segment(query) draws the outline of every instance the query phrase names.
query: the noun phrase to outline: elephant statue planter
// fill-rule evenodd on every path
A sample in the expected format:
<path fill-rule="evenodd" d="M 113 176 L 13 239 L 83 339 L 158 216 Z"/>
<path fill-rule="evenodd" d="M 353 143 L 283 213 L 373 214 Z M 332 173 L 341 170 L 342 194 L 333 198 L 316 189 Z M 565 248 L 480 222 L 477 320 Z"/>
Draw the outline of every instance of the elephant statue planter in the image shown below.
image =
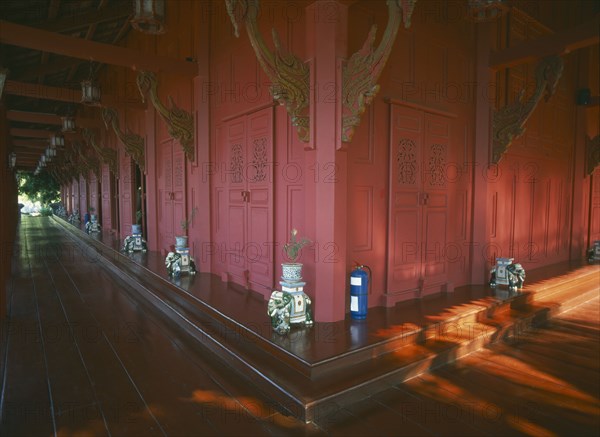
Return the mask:
<path fill-rule="evenodd" d="M 490 270 L 491 275 L 489 284 L 491 288 L 495 288 L 499 285 L 507 285 L 509 290 L 510 291 L 515 292 L 523 287 L 525 276 L 525 271 L 519 263 L 513 263 L 514 258 L 497 258 L 497 264 Z"/>
<path fill-rule="evenodd" d="M 90 221 L 88 221 L 85 225 L 87 234 L 88 233 L 99 233 L 101 229 L 99 224 L 97 220 L 97 216 L 95 214 L 91 214 Z"/>
<path fill-rule="evenodd" d="M 600 240 L 596 240 L 593 244 L 588 250 L 587 255 L 587 259 L 590 264 L 595 262 L 596 261 L 600 261 Z"/>
<path fill-rule="evenodd" d="M 165 260 L 165 265 L 167 269 L 167 273 L 172 277 L 179 277 L 183 273 L 187 273 L 191 275 L 195 275 L 196 271 L 196 267 L 195 262 L 193 258 L 189 256 L 189 253 L 182 253 L 179 251 L 175 252 L 169 252 Z"/>
<path fill-rule="evenodd" d="M 272 292 L 271 296 L 268 303 L 268 309 L 267 313 L 271 320 L 271 324 L 274 331 L 281 335 L 287 334 L 290 330 L 292 325 L 313 326 L 312 311 L 312 303 L 309 297 L 302 290 L 290 292 L 286 291 L 276 291 Z"/>
<path fill-rule="evenodd" d="M 78 226 L 79 225 L 81 221 L 80 218 L 79 211 L 75 211 L 68 217 L 68 221 L 70 224 Z"/>
<path fill-rule="evenodd" d="M 147 252 L 147 242 L 143 239 L 142 234 L 141 225 L 136 224 L 132 224 L 132 235 L 128 236 L 124 239 L 124 243 L 122 251 L 130 253 L 139 251 L 143 252 Z"/>

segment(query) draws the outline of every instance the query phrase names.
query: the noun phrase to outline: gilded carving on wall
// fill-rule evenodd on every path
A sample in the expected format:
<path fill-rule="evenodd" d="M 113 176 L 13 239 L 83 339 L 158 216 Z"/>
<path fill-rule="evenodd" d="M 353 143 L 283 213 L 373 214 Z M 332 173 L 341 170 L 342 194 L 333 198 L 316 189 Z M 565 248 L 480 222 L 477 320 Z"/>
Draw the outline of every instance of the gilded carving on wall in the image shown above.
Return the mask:
<path fill-rule="evenodd" d="M 600 135 L 596 135 L 593 139 L 586 136 L 586 171 L 587 175 L 591 175 L 594 171 L 596 167 L 600 164 Z"/>
<path fill-rule="evenodd" d="M 116 135 L 124 146 L 126 152 L 137 164 L 140 168 L 142 172 L 145 172 L 145 143 L 144 138 L 139 135 L 133 133 L 125 132 L 121 130 L 117 112 L 113 108 L 105 107 L 102 112 L 102 116 L 105 124 L 108 130 L 109 125 L 112 127 Z"/>
<path fill-rule="evenodd" d="M 259 8 L 259 0 L 225 0 L 227 11 L 233 24 L 236 37 L 239 37 L 239 24 L 235 13 L 236 5 L 240 6 L 250 41 L 260 65 L 272 84 L 270 91 L 274 99 L 286 108 L 293 125 L 297 128 L 298 138 L 304 142 L 309 142 L 309 118 L 308 114 L 310 70 L 308 64 L 283 48 L 278 34 L 273 28 L 272 35 L 275 50 L 271 51 L 266 44 L 258 28 L 257 19 Z"/>
<path fill-rule="evenodd" d="M 113 149 L 108 147 L 104 147 L 96 142 L 95 135 L 93 131 L 87 128 L 82 128 L 82 134 L 87 143 L 90 144 L 102 161 L 104 163 L 108 165 L 110 170 L 114 175 L 118 177 L 117 152 Z M 101 175 L 96 175 L 99 177 Z"/>
<path fill-rule="evenodd" d="M 187 158 L 191 161 L 195 161 L 194 138 L 194 124 L 192 115 L 188 112 L 178 107 L 174 102 L 171 96 L 168 97 L 170 109 L 165 106 L 159 99 L 157 90 L 158 84 L 156 76 L 153 72 L 140 71 L 137 77 L 137 85 L 144 102 L 146 94 L 150 93 L 150 98 L 154 106 L 168 126 L 169 135 L 180 143 Z"/>
<path fill-rule="evenodd" d="M 342 87 L 342 142 L 351 142 L 355 129 L 360 123 L 361 117 L 365 110 L 367 105 L 371 103 L 380 88 L 377 82 L 391 52 L 402 18 L 406 29 L 410 27 L 412 11 L 417 0 L 388 0 L 388 21 L 387 26 L 379 46 L 375 50 L 374 45 L 378 26 L 372 25 L 369 34 L 361 49 L 352 55 L 343 68 Z"/>
<path fill-rule="evenodd" d="M 509 104 L 497 111 L 493 115 L 493 126 L 492 163 L 498 163 L 514 139 L 525 133 L 525 124 L 537 106 L 543 95 L 546 102 L 554 94 L 557 84 L 562 74 L 564 66 L 563 60 L 558 56 L 550 56 L 541 60 L 536 69 L 535 77 L 536 79 L 536 87 L 534 93 L 529 99 L 525 100 L 524 95 L 525 90 L 521 91 L 515 103 Z"/>
<path fill-rule="evenodd" d="M 94 171 L 97 176 L 96 170 L 92 164 L 89 158 L 85 154 L 83 145 L 78 141 L 76 141 L 71 144 L 77 155 L 77 167 L 79 175 L 80 175 L 87 179 L 90 171 Z"/>

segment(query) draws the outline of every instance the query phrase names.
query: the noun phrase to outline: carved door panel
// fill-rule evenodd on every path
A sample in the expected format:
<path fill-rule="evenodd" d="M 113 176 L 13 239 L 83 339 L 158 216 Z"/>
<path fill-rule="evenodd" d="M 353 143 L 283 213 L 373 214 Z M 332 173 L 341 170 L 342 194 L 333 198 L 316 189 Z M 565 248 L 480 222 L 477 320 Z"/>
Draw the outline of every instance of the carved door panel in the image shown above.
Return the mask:
<path fill-rule="evenodd" d="M 169 250 L 174 246 L 175 240 L 175 235 L 182 235 L 184 232 L 181 227 L 181 222 L 186 218 L 185 203 L 185 156 L 180 146 L 171 139 L 162 142 L 160 147 L 159 178 L 159 186 L 158 190 L 159 194 L 159 244 L 162 249 Z"/>
<path fill-rule="evenodd" d="M 447 236 L 447 213 L 448 197 L 445 173 L 449 143 L 450 123 L 446 118 L 414 109 L 392 105 L 390 163 L 390 215 L 388 237 L 388 294 L 397 294 L 407 298 L 417 297 L 441 290 L 446 280 L 447 266 L 444 254 Z"/>
<path fill-rule="evenodd" d="M 270 290 L 273 286 L 273 251 L 271 246 L 273 235 L 273 172 L 272 160 L 273 138 L 272 109 L 268 108 L 233 120 L 226 125 L 227 170 L 227 220 L 228 224 L 226 256 L 227 270 L 233 281 L 259 291 Z"/>

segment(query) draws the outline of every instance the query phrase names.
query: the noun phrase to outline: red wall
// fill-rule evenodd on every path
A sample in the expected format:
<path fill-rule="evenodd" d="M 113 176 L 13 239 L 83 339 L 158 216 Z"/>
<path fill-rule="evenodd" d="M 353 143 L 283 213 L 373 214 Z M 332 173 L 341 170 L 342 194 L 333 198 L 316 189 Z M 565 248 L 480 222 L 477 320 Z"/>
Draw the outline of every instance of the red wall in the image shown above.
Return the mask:
<path fill-rule="evenodd" d="M 526 64 L 482 77 L 488 67 L 484 54 L 545 34 L 544 27 L 516 13 L 500 21 L 477 27 L 455 12 L 465 9 L 465 1 L 417 2 L 410 29 L 400 29 L 387 64 L 379 80 L 380 90 L 364 114 L 351 143 L 341 144 L 335 126 L 339 111 L 335 89 L 341 85 L 337 64 L 361 48 L 372 24 L 378 24 L 377 45 L 388 21 L 384 0 L 348 2 L 264 2 L 258 25 L 267 45 L 272 48 L 271 28 L 278 30 L 283 47 L 304 60 L 312 59 L 313 127 L 311 144 L 301 142 L 285 108 L 273 103 L 267 78 L 257 60 L 243 25 L 236 39 L 224 2 L 170 1 L 165 36 L 150 36 L 131 31 L 127 38 L 128 48 L 198 62 L 199 72 L 195 78 L 158 74 L 159 99 L 168 107 L 170 96 L 178 107 L 191 113 L 195 121 L 195 161 L 184 159 L 180 144 L 171 138 L 166 124 L 148 101 L 144 111 L 135 81 L 137 72 L 111 66 L 102 73 L 103 90 L 118 97 L 121 128 L 142 135 L 146 142 L 146 236 L 151 250 L 169 251 L 182 220 L 198 209 L 188 232 L 191 250 L 201 271 L 209 271 L 268 296 L 279 280 L 284 245 L 293 227 L 314 242 L 301 253 L 308 293 L 315 301 L 317 321 L 340 320 L 347 309 L 347 277 L 355 261 L 374 269 L 368 306 L 386 305 L 439 292 L 450 292 L 456 287 L 471 283 L 482 283 L 495 256 L 513 256 L 528 269 L 580 257 L 588 239 L 600 238 L 597 176 L 586 177 L 580 172 L 584 162 L 582 130 L 590 128 L 590 112 L 577 114 L 573 98 L 576 88 L 597 73 L 597 54 L 590 54 L 584 67 L 578 54 L 565 55 L 565 69 L 555 96 L 538 107 L 527 124 L 525 134 L 513 143 L 497 167 L 488 162 L 489 132 L 475 122 L 511 100 L 525 84 L 531 92 L 535 64 Z M 105 165 L 101 183 L 103 224 L 126 236 L 135 217 L 134 166 L 111 130 L 104 134 L 105 145 L 119 150 L 119 203 L 106 204 L 115 192 Z M 73 183 L 69 208 L 77 208 L 82 191 Z M 483 28 L 490 32 L 490 47 L 478 45 Z M 248 171 L 259 167 L 267 179 L 250 180 Z M 401 150 L 410 137 L 415 145 L 415 157 Z M 413 164 L 417 178 L 409 180 L 399 176 Z M 243 178 L 235 176 L 240 164 Z M 248 203 L 241 197 L 250 190 Z M 410 270 L 410 281 L 403 275 Z"/>

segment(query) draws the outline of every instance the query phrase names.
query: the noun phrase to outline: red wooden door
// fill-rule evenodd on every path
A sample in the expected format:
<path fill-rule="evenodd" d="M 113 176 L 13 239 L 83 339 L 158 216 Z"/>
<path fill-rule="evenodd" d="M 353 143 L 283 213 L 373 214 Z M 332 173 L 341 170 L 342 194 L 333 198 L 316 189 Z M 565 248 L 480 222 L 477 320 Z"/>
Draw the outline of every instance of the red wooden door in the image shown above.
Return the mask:
<path fill-rule="evenodd" d="M 92 209 L 99 219 L 101 219 L 100 214 L 100 210 L 98 194 L 98 179 L 94 172 L 90 172 L 89 183 L 89 196 L 90 214 Z"/>
<path fill-rule="evenodd" d="M 121 186 L 119 192 L 120 206 L 119 211 L 120 215 L 119 222 L 121 236 L 131 235 L 131 227 L 134 215 L 134 201 L 133 197 L 135 189 L 133 166 L 135 165 L 132 158 L 126 155 L 122 155 L 120 158 L 119 182 Z"/>
<path fill-rule="evenodd" d="M 405 298 L 418 297 L 443 290 L 447 275 L 447 265 L 444 255 L 447 237 L 448 202 L 447 183 L 445 171 L 447 162 L 450 132 L 450 121 L 444 117 L 405 107 L 392 105 L 391 123 L 390 172 L 390 214 L 388 238 L 388 271 L 387 286 L 388 294 L 397 294 Z"/>
<path fill-rule="evenodd" d="M 80 215 L 83 222 L 83 220 L 85 215 L 88 211 L 87 181 L 83 176 L 79 176 L 79 195 L 80 201 L 79 200 L 80 211 Z"/>
<path fill-rule="evenodd" d="M 423 226 L 422 245 L 423 249 L 422 260 L 423 293 L 427 294 L 443 290 L 447 277 L 447 265 L 445 254 L 449 221 L 447 206 L 449 202 L 446 172 L 448 162 L 450 132 L 451 128 L 450 120 L 442 116 L 431 114 L 425 114 L 424 151 L 422 187 L 424 191 L 422 205 L 424 222 Z"/>
<path fill-rule="evenodd" d="M 227 235 L 226 263 L 228 272 L 234 281 L 247 286 L 248 280 L 246 261 L 244 249 L 247 240 L 246 235 L 247 211 L 246 202 L 247 184 L 245 171 L 247 163 L 246 138 L 246 119 L 242 117 L 231 122 L 226 126 L 227 138 L 227 150 L 229 154 L 228 163 L 229 170 L 228 177 L 228 185 L 227 222 L 228 226 Z"/>
<path fill-rule="evenodd" d="M 592 245 L 595 240 L 600 240 L 600 167 L 597 167 L 591 176 L 592 180 L 591 188 L 590 205 L 589 233 L 588 235 L 589 245 Z"/>
<path fill-rule="evenodd" d="M 74 179 L 72 183 L 72 191 L 71 195 L 72 199 L 72 213 L 76 212 L 74 211 L 79 211 L 79 179 Z M 83 219 L 83 217 L 80 218 Z"/>
<path fill-rule="evenodd" d="M 273 236 L 273 132 L 272 107 L 231 120 L 225 127 L 225 145 L 227 152 L 227 199 L 226 218 L 228 225 L 226 244 L 226 268 L 233 281 L 265 293 L 273 288 L 273 269 L 274 255 L 272 246 Z"/>
<path fill-rule="evenodd" d="M 247 239 L 245 247 L 245 252 L 248 265 L 250 287 L 258 289 L 263 286 L 270 291 L 273 287 L 273 266 L 274 260 L 271 242 L 273 242 L 273 130 L 272 123 L 273 111 L 271 107 L 247 116 L 247 140 L 246 147 L 248 164 L 246 168 L 247 189 L 246 202 L 248 210 L 247 227 Z"/>
<path fill-rule="evenodd" d="M 111 186 L 112 176 L 108 165 L 102 165 L 101 168 L 102 175 L 101 180 L 101 208 L 103 213 L 102 218 L 102 227 L 106 229 L 114 229 L 112 220 L 113 210 L 111 202 Z"/>
<path fill-rule="evenodd" d="M 160 149 L 160 158 L 158 176 L 159 216 L 158 218 L 159 230 L 159 246 L 165 250 L 171 250 L 171 246 L 174 246 L 176 235 L 185 235 L 187 231 L 184 231 L 181 227 L 181 222 L 187 218 L 186 214 L 185 191 L 185 156 L 181 147 L 171 139 L 161 142 Z"/>

